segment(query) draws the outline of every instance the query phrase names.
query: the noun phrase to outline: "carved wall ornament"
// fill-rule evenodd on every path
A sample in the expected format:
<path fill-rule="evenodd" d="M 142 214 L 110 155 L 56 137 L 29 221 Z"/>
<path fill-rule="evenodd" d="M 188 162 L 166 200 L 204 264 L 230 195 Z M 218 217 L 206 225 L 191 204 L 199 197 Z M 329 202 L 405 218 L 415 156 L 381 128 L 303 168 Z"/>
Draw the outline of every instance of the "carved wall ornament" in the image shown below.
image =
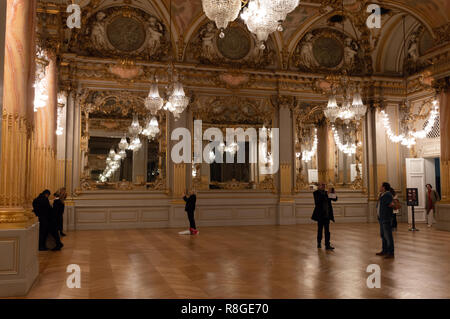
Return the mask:
<path fill-rule="evenodd" d="M 70 45 L 70 52 L 81 54 L 85 53 L 92 56 L 122 58 L 126 57 L 144 60 L 161 60 L 167 57 L 170 44 L 168 32 L 162 22 L 155 17 L 141 10 L 125 6 L 116 6 L 95 12 L 91 16 L 87 18 L 86 27 L 79 29 L 72 38 Z"/>
<path fill-rule="evenodd" d="M 363 52 L 357 41 L 336 30 L 327 28 L 320 28 L 307 33 L 298 44 L 292 56 L 292 64 L 301 71 L 321 73 L 336 72 L 345 70 L 349 73 L 358 74 L 364 73 L 365 69 L 363 59 Z"/>
<path fill-rule="evenodd" d="M 256 37 L 248 31 L 242 23 L 234 22 L 226 29 L 224 38 L 219 37 L 220 30 L 217 29 L 213 22 L 209 22 L 202 26 L 190 42 L 187 49 L 187 60 L 190 62 L 199 62 L 203 64 L 226 65 L 234 67 L 246 67 L 255 68 L 276 67 L 276 55 L 273 43 L 269 40 L 266 50 L 261 50 L 258 45 L 258 41 Z"/>
<path fill-rule="evenodd" d="M 421 58 L 421 52 L 426 50 L 420 46 L 424 44 L 420 41 L 423 36 L 425 32 L 425 28 L 421 25 L 413 32 L 411 34 L 406 41 L 406 57 L 404 60 L 404 67 L 407 74 L 413 74 L 421 71 L 432 64 L 428 61 Z"/>
<path fill-rule="evenodd" d="M 205 123 L 216 124 L 252 124 L 256 125 L 261 124 L 271 124 L 274 110 L 267 99 L 261 98 L 254 98 L 240 97 L 235 95 L 233 96 L 199 96 L 191 106 L 192 111 L 195 119 L 202 119 Z"/>

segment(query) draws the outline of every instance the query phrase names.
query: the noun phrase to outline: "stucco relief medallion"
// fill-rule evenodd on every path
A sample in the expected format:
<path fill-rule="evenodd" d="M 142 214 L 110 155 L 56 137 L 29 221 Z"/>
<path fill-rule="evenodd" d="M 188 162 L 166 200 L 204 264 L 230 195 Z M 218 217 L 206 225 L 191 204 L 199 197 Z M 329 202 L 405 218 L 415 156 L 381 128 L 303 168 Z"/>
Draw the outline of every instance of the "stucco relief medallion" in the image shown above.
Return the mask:
<path fill-rule="evenodd" d="M 111 21 L 107 26 L 107 37 L 110 42 L 116 49 L 127 52 L 131 52 L 137 50 L 142 47 L 146 39 L 146 32 L 144 26 L 138 21 L 132 18 L 122 16 L 118 16 Z"/>
<path fill-rule="evenodd" d="M 313 52 L 315 60 L 319 63 L 320 66 L 327 68 L 333 68 L 338 66 L 342 62 L 344 55 L 344 49 L 342 45 L 339 41 L 334 38 L 328 37 L 320 37 L 314 40 L 313 47 Z"/>
<path fill-rule="evenodd" d="M 226 37 L 222 38 L 218 37 L 217 42 L 217 46 L 220 53 L 225 57 L 231 60 L 238 60 L 242 59 L 248 55 L 250 51 L 252 45 L 251 40 L 246 32 L 239 27 L 231 27 L 226 29 L 225 36 Z"/>

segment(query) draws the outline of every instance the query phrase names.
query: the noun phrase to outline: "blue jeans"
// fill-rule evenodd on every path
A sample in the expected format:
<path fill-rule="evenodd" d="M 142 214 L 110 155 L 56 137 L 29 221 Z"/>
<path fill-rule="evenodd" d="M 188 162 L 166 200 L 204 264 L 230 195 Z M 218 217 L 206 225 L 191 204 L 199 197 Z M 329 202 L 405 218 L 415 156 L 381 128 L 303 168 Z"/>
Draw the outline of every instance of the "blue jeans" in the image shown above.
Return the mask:
<path fill-rule="evenodd" d="M 394 243 L 392 230 L 392 226 L 391 222 L 385 222 L 379 221 L 380 225 L 380 235 L 382 239 L 382 251 L 387 254 L 394 254 Z"/>

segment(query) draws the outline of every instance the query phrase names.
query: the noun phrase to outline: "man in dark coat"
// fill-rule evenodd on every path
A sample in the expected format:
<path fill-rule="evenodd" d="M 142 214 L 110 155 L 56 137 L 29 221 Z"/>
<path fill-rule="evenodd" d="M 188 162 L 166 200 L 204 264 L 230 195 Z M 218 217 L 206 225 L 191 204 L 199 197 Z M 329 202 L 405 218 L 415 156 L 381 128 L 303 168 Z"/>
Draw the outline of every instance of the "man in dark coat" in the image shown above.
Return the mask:
<path fill-rule="evenodd" d="M 186 193 L 184 197 L 183 198 L 186 203 L 185 207 L 185 211 L 187 212 L 190 225 L 190 229 L 191 235 L 195 235 L 199 232 L 196 228 L 195 217 L 194 219 L 196 204 L 196 196 L 194 191 L 191 192 L 189 196 L 187 190 Z"/>
<path fill-rule="evenodd" d="M 317 245 L 318 248 L 321 248 L 322 234 L 324 228 L 325 230 L 325 245 L 327 250 L 332 250 L 335 248 L 330 245 L 330 233 L 329 228 L 330 220 L 334 221 L 334 217 L 331 202 L 328 197 L 328 194 L 325 189 L 325 184 L 321 183 L 318 188 L 313 194 L 314 196 L 315 208 L 311 219 L 318 222 Z"/>
<path fill-rule="evenodd" d="M 49 230 L 49 219 L 52 212 L 52 208 L 49 201 L 50 191 L 45 189 L 37 198 L 33 200 L 33 210 L 35 214 L 39 220 L 39 251 L 45 251 L 49 249 L 46 246 L 46 242 Z"/>
<path fill-rule="evenodd" d="M 54 193 L 55 198 L 53 202 L 53 207 L 51 211 L 51 213 L 49 217 L 49 234 L 55 239 L 56 245 L 52 250 L 55 251 L 60 251 L 63 246 L 63 245 L 60 239 L 59 228 L 58 223 L 59 225 L 59 215 L 63 213 L 61 213 L 61 209 L 64 210 L 64 205 L 61 200 L 59 196 L 60 196 L 59 193 Z"/>
<path fill-rule="evenodd" d="M 380 192 L 379 199 L 377 203 L 377 213 L 380 226 L 380 235 L 382 239 L 382 251 L 375 255 L 383 256 L 386 258 L 394 258 L 394 243 L 392 231 L 393 209 L 393 197 L 390 191 L 391 187 L 389 183 L 384 182 L 380 188 Z"/>

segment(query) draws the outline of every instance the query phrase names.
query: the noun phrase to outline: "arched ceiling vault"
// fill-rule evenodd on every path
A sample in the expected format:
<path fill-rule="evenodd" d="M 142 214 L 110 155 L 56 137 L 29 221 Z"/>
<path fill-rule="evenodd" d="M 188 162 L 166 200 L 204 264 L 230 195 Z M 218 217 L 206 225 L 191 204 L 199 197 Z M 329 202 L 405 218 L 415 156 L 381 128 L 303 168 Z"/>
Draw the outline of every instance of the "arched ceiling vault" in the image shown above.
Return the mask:
<path fill-rule="evenodd" d="M 441 39 L 444 27 L 449 25 L 450 17 L 450 0 L 343 0 L 344 4 L 346 20 L 344 34 L 358 42 L 366 31 L 362 23 L 369 14 L 365 10 L 366 5 L 370 3 L 376 3 L 392 12 L 383 16 L 383 26 L 381 30 L 370 30 L 371 44 L 370 53 L 373 63 L 375 73 L 387 73 L 398 74 L 402 72 L 402 64 L 404 48 L 402 38 L 402 16 L 407 15 L 407 38 L 412 37 L 422 27 L 430 39 L 437 39 L 439 32 Z M 187 47 L 209 20 L 203 12 L 201 0 L 73 0 L 83 7 L 83 19 L 87 19 L 98 11 L 113 7 L 127 6 L 139 9 L 160 19 L 167 29 L 172 23 L 172 31 L 170 38 L 173 54 L 185 62 Z M 276 49 L 276 54 L 279 66 L 290 64 L 285 61 L 289 60 L 306 34 L 316 29 L 325 28 L 342 31 L 340 23 L 331 23 L 328 18 L 341 14 L 341 0 L 302 0 L 298 8 L 290 14 L 284 23 L 284 31 L 271 34 L 271 40 Z M 62 8 L 72 0 L 37 0 L 41 3 L 58 3 Z M 172 14 L 172 21 L 170 21 L 170 10 Z M 432 41 L 427 38 L 422 41 Z"/>

